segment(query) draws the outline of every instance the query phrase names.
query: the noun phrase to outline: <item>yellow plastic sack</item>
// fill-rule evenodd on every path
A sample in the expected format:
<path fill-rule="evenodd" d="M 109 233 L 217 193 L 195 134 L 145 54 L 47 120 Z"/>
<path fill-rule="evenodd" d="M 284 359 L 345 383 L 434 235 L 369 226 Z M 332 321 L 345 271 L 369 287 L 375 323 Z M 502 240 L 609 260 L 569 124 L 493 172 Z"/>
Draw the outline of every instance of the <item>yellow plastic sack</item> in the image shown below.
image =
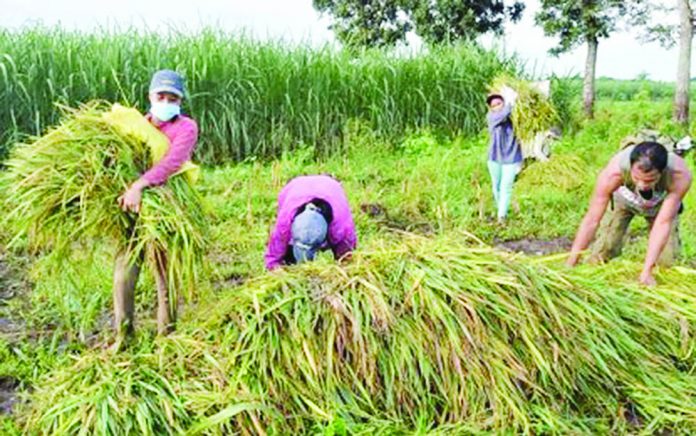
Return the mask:
<path fill-rule="evenodd" d="M 125 107 L 119 104 L 114 104 L 109 112 L 106 112 L 102 115 L 105 121 L 118 129 L 125 134 L 132 136 L 148 144 L 150 148 L 153 164 L 158 163 L 165 155 L 169 148 L 169 141 L 165 134 L 160 131 L 155 127 L 136 109 Z M 190 161 L 186 161 L 182 166 L 174 175 L 183 174 L 191 184 L 195 184 L 199 178 L 200 172 L 199 166 Z"/>

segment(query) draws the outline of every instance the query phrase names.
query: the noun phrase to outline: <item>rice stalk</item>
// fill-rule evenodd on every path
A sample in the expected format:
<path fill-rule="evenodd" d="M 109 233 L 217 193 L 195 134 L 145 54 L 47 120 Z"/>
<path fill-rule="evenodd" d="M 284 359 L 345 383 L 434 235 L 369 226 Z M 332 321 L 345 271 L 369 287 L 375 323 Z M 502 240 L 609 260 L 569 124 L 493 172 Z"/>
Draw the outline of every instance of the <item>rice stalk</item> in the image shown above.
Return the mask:
<path fill-rule="evenodd" d="M 183 177 L 174 176 L 163 186 L 147 189 L 143 195 L 141 211 L 138 215 L 122 212 L 116 200 L 151 164 L 148 145 L 122 133 L 104 120 L 101 115 L 107 108 L 106 104 L 93 103 L 77 109 L 66 109 L 62 122 L 42 136 L 15 147 L 0 182 L 5 189 L 5 199 L 8 209 L 5 219 L 11 229 L 14 243 L 27 239 L 33 248 L 48 247 L 55 250 L 68 252 L 78 242 L 94 244 L 101 240 L 113 245 L 118 250 L 128 250 L 134 263 L 142 258 L 155 271 L 155 253 L 167 253 L 167 272 L 171 292 L 185 288 L 192 293 L 205 243 L 206 220 L 200 197 Z"/>
<path fill-rule="evenodd" d="M 158 363 L 153 370 L 170 381 L 179 402 L 186 409 L 175 424 L 182 429 L 207 432 L 302 433 L 344 428 L 351 433 L 404 431 L 550 433 L 620 432 L 635 428 L 623 411 L 633 410 L 643 431 L 669 430 L 690 433 L 696 428 L 694 333 L 696 298 L 688 284 L 646 290 L 618 277 L 634 274 L 622 265 L 615 269 L 561 271 L 536 260 L 498 252 L 477 244 L 443 237 L 436 240 L 409 237 L 358 253 L 347 267 L 321 262 L 255 278 L 199 308 L 183 326 L 180 337 L 157 345 Z M 55 429 L 59 423 L 76 421 L 70 400 L 87 394 L 87 385 L 103 386 L 111 377 L 105 371 L 102 381 L 92 378 L 88 384 L 55 384 L 65 376 L 48 375 L 43 389 L 33 396 L 26 429 Z M 118 400 L 108 410 L 124 403 L 122 416 L 130 416 L 133 406 Z M 62 413 L 46 414 L 43 405 L 50 400 Z M 65 373 L 77 378 L 83 370 L 72 369 Z M 170 398 L 166 390 L 158 389 L 165 399 Z M 105 425 L 95 418 L 90 425 Z M 160 415 L 151 422 L 164 422 Z"/>

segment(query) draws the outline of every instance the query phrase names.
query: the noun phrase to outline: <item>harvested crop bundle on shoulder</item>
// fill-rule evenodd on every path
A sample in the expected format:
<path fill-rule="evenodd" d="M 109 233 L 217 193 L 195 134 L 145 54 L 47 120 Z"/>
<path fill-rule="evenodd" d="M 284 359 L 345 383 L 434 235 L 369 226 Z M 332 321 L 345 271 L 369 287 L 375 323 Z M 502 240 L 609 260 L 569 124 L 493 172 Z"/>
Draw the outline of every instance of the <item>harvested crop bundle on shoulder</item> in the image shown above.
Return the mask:
<path fill-rule="evenodd" d="M 162 248 L 168 253 L 168 272 L 172 287 L 185 283 L 191 286 L 203 252 L 206 221 L 201 200 L 191 184 L 197 175 L 197 166 L 186 166 L 163 186 L 148 188 L 143 196 L 140 214 L 129 214 L 120 209 L 117 200 L 130 183 L 151 166 L 157 152 L 168 146 L 167 138 L 134 109 L 94 102 L 75 109 L 65 108 L 62 122 L 43 135 L 15 147 L 6 165 L 7 170 L 1 175 L 8 209 L 6 217 L 16 241 L 26 236 L 31 246 L 66 249 L 76 242 L 90 242 L 107 238 L 119 248 L 126 248 L 135 256 L 143 256 L 152 267 L 153 253 Z"/>
<path fill-rule="evenodd" d="M 547 153 L 543 150 L 549 131 L 554 127 L 558 120 L 558 116 L 548 96 L 543 93 L 534 84 L 524 80 L 504 75 L 496 77 L 490 86 L 490 92 L 498 93 L 507 86 L 515 91 L 517 95 L 512 112 L 512 118 L 515 134 L 521 144 L 524 157 L 545 159 Z"/>

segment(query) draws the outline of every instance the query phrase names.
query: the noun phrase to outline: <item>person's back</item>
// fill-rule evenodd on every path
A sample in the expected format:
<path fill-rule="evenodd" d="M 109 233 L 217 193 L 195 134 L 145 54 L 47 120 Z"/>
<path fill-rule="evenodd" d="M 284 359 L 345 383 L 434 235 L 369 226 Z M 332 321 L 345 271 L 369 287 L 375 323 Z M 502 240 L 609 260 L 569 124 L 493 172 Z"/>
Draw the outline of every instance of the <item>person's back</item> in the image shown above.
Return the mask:
<path fill-rule="evenodd" d="M 292 243 L 292 225 L 297 216 L 304 211 L 307 205 L 317 200 L 327 203 L 331 216 L 325 215 L 327 227 L 325 246 L 333 251 L 335 257 L 339 258 L 354 250 L 357 243 L 355 228 L 349 203 L 344 190 L 339 181 L 327 175 L 309 175 L 295 178 L 286 184 L 279 194 L 277 216 L 275 226 L 270 236 L 265 256 L 265 264 L 268 269 L 273 269 L 288 262 L 288 251 Z"/>

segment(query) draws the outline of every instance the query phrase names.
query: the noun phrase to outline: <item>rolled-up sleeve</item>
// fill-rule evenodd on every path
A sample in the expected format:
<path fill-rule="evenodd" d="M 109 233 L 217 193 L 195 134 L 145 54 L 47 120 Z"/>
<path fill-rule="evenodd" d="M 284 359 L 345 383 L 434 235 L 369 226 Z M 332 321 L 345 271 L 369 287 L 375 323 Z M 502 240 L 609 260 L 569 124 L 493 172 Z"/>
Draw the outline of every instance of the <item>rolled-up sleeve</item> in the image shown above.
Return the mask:
<path fill-rule="evenodd" d="M 287 250 L 290 237 L 290 232 L 289 215 L 293 212 L 290 210 L 292 205 L 288 205 L 287 197 L 288 197 L 289 186 L 287 185 L 281 190 L 278 199 L 276 222 L 269 236 L 264 258 L 266 267 L 269 271 L 282 265 Z"/>
<path fill-rule="evenodd" d="M 354 252 L 357 244 L 357 239 L 354 227 L 347 232 L 345 238 L 335 244 L 332 248 L 334 258 L 338 260 L 348 253 Z"/>
<path fill-rule="evenodd" d="M 507 121 L 511 115 L 512 109 L 512 105 L 506 104 L 500 111 L 494 112 L 489 112 L 487 118 L 489 129 L 493 128 Z"/>
<path fill-rule="evenodd" d="M 289 235 L 286 228 L 281 223 L 277 223 L 271 233 L 264 258 L 266 267 L 268 270 L 272 270 L 281 266 L 288 246 L 289 239 Z"/>
<path fill-rule="evenodd" d="M 148 182 L 150 186 L 160 185 L 166 182 L 170 176 L 178 171 L 185 162 L 191 159 L 198 137 L 198 126 L 193 120 L 187 119 L 181 121 L 182 125 L 175 131 L 173 135 L 168 135 L 170 142 L 169 150 L 161 160 L 142 175 L 142 178 Z"/>

